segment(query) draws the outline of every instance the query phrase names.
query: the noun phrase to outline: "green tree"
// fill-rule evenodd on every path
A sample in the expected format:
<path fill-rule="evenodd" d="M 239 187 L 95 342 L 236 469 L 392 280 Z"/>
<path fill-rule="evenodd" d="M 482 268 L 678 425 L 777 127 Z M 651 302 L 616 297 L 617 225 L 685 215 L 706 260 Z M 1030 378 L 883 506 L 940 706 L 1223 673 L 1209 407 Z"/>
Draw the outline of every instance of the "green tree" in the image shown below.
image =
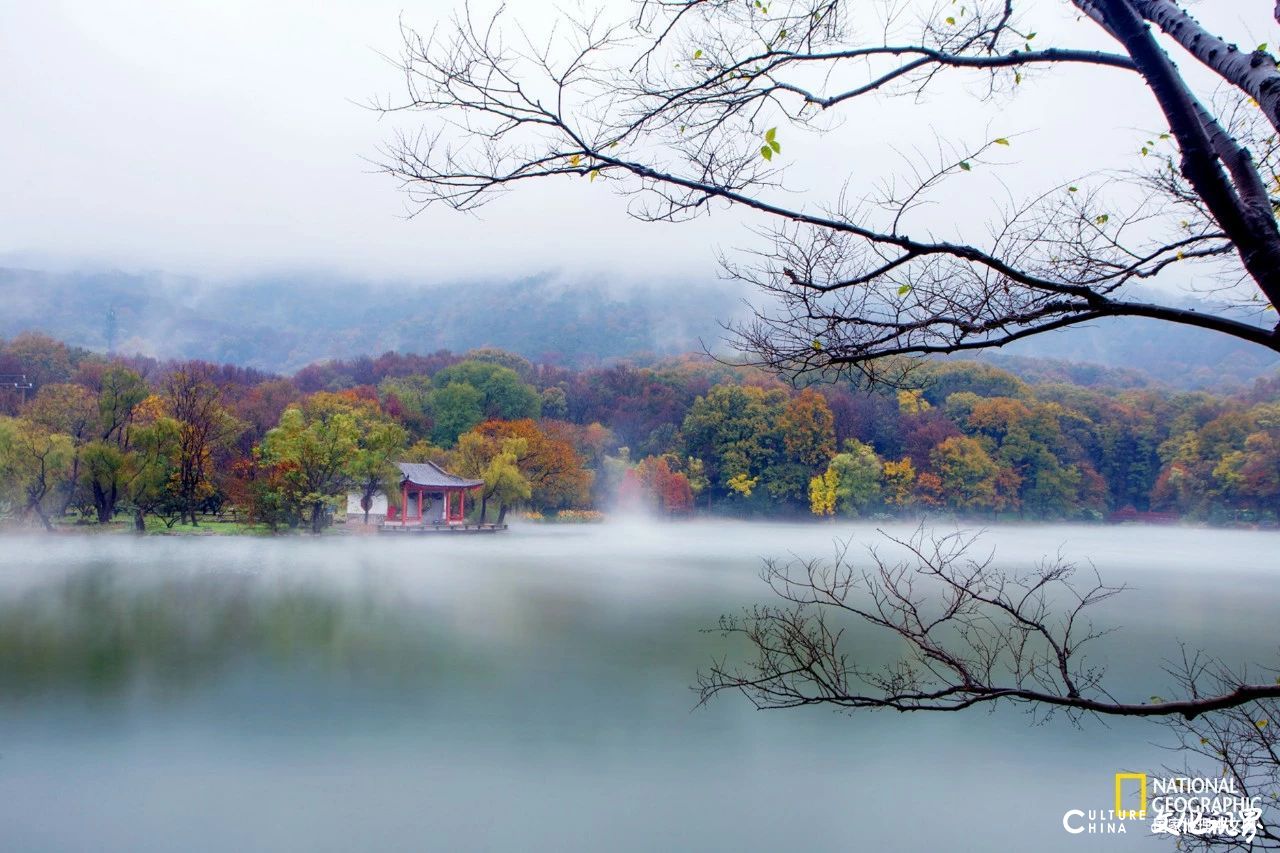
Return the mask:
<path fill-rule="evenodd" d="M 445 447 L 452 447 L 460 435 L 472 429 L 484 420 L 484 394 L 469 383 L 458 381 L 433 390 L 427 398 L 434 423 L 430 437 L 434 444 Z"/>
<path fill-rule="evenodd" d="M 468 360 L 451 366 L 435 374 L 433 381 L 437 388 L 445 389 L 454 384 L 465 384 L 481 392 L 480 407 L 483 418 L 509 420 L 539 417 L 541 410 L 541 398 L 535 389 L 523 381 L 518 373 L 510 367 L 488 361 Z"/>
<path fill-rule="evenodd" d="M 68 475 L 57 484 L 53 495 L 51 512 L 57 516 L 64 516 L 77 497 L 77 487 L 80 481 L 81 449 L 85 443 L 97 437 L 99 429 L 99 414 L 97 401 L 92 393 L 82 385 L 69 383 L 55 383 L 42 386 L 38 394 L 23 410 L 23 417 L 53 433 L 67 436 L 71 439 L 73 450 Z"/>
<path fill-rule="evenodd" d="M 996 502 L 996 477 L 1000 470 L 980 442 L 973 438 L 964 436 L 953 436 L 940 443 L 932 452 L 930 458 L 931 465 L 940 480 L 944 500 L 954 509 L 992 509 Z"/>
<path fill-rule="evenodd" d="M 1005 505 L 1041 517 L 1062 517 L 1074 514 L 1079 508 L 1082 477 L 1078 467 L 1062 460 L 1058 454 L 1065 454 L 1065 441 L 1060 425 L 1062 407 L 1054 402 L 1048 404 L 1002 397 L 984 399 L 966 393 L 953 395 L 947 399 L 947 409 L 962 417 L 967 432 L 981 439 L 995 460 L 1016 475 L 1016 491 L 1009 491 L 1015 479 L 1006 474 L 997 495 Z"/>
<path fill-rule="evenodd" d="M 748 498 L 762 474 L 784 458 L 784 441 L 778 427 L 779 418 L 787 400 L 785 392 L 750 386 L 722 384 L 710 389 L 706 395 L 696 399 L 684 419 L 682 429 L 686 447 L 686 454 L 703 460 L 713 488 L 721 495 L 736 493 Z"/>
<path fill-rule="evenodd" d="M 300 408 L 290 406 L 282 415 L 279 425 L 267 433 L 260 449 L 261 461 L 283 472 L 282 499 L 297 518 L 307 520 L 313 533 L 320 533 L 325 523 L 325 509 L 353 486 L 352 463 L 357 451 L 359 432 L 355 417 L 347 412 L 336 412 L 308 419 Z"/>
<path fill-rule="evenodd" d="M 565 419 L 568 414 L 568 403 L 565 391 L 562 387 L 554 386 L 543 389 L 541 395 L 541 416 L 549 419 Z"/>
<path fill-rule="evenodd" d="M 353 483 L 360 496 L 360 504 L 366 525 L 374 496 L 380 492 L 389 496 L 394 493 L 399 473 L 395 463 L 406 449 L 408 434 L 402 426 L 388 419 L 380 418 L 359 425 L 360 431 L 355 452 L 350 464 L 350 472 Z"/>
<path fill-rule="evenodd" d="M 121 497 L 122 483 L 128 469 L 128 455 L 111 441 L 96 440 L 84 446 L 80 453 L 80 481 L 93 500 L 98 523 L 109 523 L 114 516 L 117 503 Z"/>
<path fill-rule="evenodd" d="M 52 530 L 51 505 L 61 487 L 70 477 L 75 448 L 70 436 L 52 432 L 43 425 L 23 418 L 0 417 L 0 501 L 9 506 L 14 514 L 34 514 L 46 530 Z"/>
<path fill-rule="evenodd" d="M 532 494 L 532 486 L 519 468 L 519 460 L 527 451 L 527 441 L 522 438 L 508 438 L 503 440 L 501 449 L 490 461 L 480 475 L 485 484 L 482 496 L 480 522 L 484 524 L 489 503 L 496 502 L 499 508 L 498 523 L 502 524 L 509 509 L 518 503 L 529 499 Z"/>
<path fill-rule="evenodd" d="M 98 383 L 98 439 L 105 441 L 113 441 L 118 448 L 127 448 L 129 443 L 128 430 L 138 406 L 149 396 L 149 390 L 145 382 L 139 374 L 121 365 L 112 365 L 104 371 Z"/>
<path fill-rule="evenodd" d="M 692 497 L 695 503 L 698 497 L 707 491 L 711 483 L 707 477 L 705 463 L 699 458 L 690 456 L 685 460 L 684 472 L 687 479 Z"/>
<path fill-rule="evenodd" d="M 135 532 L 145 533 L 147 515 L 181 507 L 171 487 L 177 477 L 182 450 L 182 425 L 173 418 L 161 415 L 148 417 L 131 429 L 131 448 L 126 458 L 126 472 L 123 481 L 123 494 L 133 513 Z"/>
<path fill-rule="evenodd" d="M 828 471 L 833 473 L 836 483 L 836 507 L 843 515 L 860 516 L 879 503 L 881 494 L 881 480 L 883 465 L 873 448 L 854 439 L 845 441 L 844 451 L 832 458 Z"/>
<path fill-rule="evenodd" d="M 130 429 L 136 410 L 149 394 L 146 384 L 136 372 L 119 365 L 111 365 L 102 373 L 97 382 L 97 416 L 91 441 L 84 445 L 79 454 L 78 479 L 81 489 L 92 502 L 99 523 L 109 523 L 115 514 L 117 504 L 124 493 L 124 479 L 130 470 Z"/>

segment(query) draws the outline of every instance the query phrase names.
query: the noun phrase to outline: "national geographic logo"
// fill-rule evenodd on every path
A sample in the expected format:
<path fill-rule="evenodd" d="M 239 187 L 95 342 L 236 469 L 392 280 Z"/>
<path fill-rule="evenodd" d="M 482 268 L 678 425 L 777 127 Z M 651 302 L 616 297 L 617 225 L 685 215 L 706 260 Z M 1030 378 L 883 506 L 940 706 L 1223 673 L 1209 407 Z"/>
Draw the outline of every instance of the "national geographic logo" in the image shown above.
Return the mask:
<path fill-rule="evenodd" d="M 1128 834 L 1127 822 L 1150 819 L 1149 831 L 1154 834 L 1225 838 L 1251 843 L 1262 826 L 1260 798 L 1239 789 L 1235 779 L 1228 776 L 1202 777 L 1156 777 L 1149 782 L 1147 773 L 1119 772 L 1114 774 L 1112 807 L 1107 809 L 1072 809 L 1063 814 L 1062 823 L 1064 830 L 1071 834 Z"/>
<path fill-rule="evenodd" d="M 1143 773 L 1121 773 L 1115 773 L 1114 792 L 1114 812 L 1124 819 L 1145 819 L 1147 815 L 1148 792 L 1147 783 L 1147 775 Z M 1137 782 L 1136 790 L 1137 794 L 1136 809 L 1125 809 L 1125 788 L 1128 787 L 1132 790 L 1136 787 L 1132 784 L 1126 786 L 1125 782 L 1132 783 Z"/>

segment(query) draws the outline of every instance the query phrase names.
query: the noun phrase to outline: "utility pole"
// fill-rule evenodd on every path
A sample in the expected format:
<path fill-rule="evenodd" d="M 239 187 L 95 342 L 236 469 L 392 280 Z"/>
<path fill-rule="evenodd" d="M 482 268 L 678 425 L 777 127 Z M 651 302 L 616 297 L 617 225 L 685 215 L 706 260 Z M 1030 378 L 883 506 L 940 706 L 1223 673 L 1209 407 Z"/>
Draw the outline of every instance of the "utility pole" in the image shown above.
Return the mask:
<path fill-rule="evenodd" d="M 107 312 L 105 322 L 105 329 L 106 349 L 108 355 L 114 353 L 116 340 L 118 329 L 117 315 L 114 306 L 110 306 Z"/>
<path fill-rule="evenodd" d="M 33 384 L 29 382 L 25 374 L 0 374 L 0 388 L 5 387 L 12 387 L 20 393 L 20 404 L 25 404 L 26 392 L 34 388 Z"/>

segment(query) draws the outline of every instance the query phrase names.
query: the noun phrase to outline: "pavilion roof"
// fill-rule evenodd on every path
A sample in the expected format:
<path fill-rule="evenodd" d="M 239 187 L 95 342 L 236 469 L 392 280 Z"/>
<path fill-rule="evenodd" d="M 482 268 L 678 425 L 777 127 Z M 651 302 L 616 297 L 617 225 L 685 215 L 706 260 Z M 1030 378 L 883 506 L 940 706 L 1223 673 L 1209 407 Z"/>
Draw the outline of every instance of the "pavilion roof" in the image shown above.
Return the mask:
<path fill-rule="evenodd" d="M 477 480 L 462 478 L 448 472 L 439 466 L 430 462 L 418 463 L 396 462 L 405 480 L 419 486 L 434 488 L 472 488 L 484 485 L 483 480 Z"/>

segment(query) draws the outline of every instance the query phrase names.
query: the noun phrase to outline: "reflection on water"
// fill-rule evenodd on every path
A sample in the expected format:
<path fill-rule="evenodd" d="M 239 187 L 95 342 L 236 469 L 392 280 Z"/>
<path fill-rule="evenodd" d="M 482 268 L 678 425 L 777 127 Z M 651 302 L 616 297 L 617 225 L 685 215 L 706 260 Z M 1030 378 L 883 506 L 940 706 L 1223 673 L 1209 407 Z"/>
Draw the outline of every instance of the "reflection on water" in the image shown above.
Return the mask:
<path fill-rule="evenodd" d="M 405 542 L 376 539 L 11 539 L 0 541 L 0 847 L 19 850 L 686 849 L 909 850 L 1164 849 L 1150 839 L 1069 837 L 1060 829 L 1063 810 L 1107 807 L 1111 773 L 1161 764 L 1160 728 L 1137 721 L 1033 724 L 1019 711 L 945 715 L 841 715 L 819 710 L 760 713 L 729 697 L 694 711 L 693 675 L 711 656 L 740 652 L 699 628 L 768 594 L 756 576 L 762 556 L 830 554 L 836 535 L 875 542 L 870 526 L 705 524 L 516 529 L 509 536 Z M 1010 567 L 1062 550 L 1135 589 L 1096 614 L 1097 622 L 1124 626 L 1094 651 L 1119 690 L 1141 699 L 1165 686 L 1159 665 L 1183 640 L 1233 659 L 1267 659 L 1276 648 L 1275 534 L 1135 528 L 1020 527 L 991 530 L 985 540 Z M 899 650 L 885 638 L 858 633 L 851 644 L 864 659 L 889 659 Z"/>

